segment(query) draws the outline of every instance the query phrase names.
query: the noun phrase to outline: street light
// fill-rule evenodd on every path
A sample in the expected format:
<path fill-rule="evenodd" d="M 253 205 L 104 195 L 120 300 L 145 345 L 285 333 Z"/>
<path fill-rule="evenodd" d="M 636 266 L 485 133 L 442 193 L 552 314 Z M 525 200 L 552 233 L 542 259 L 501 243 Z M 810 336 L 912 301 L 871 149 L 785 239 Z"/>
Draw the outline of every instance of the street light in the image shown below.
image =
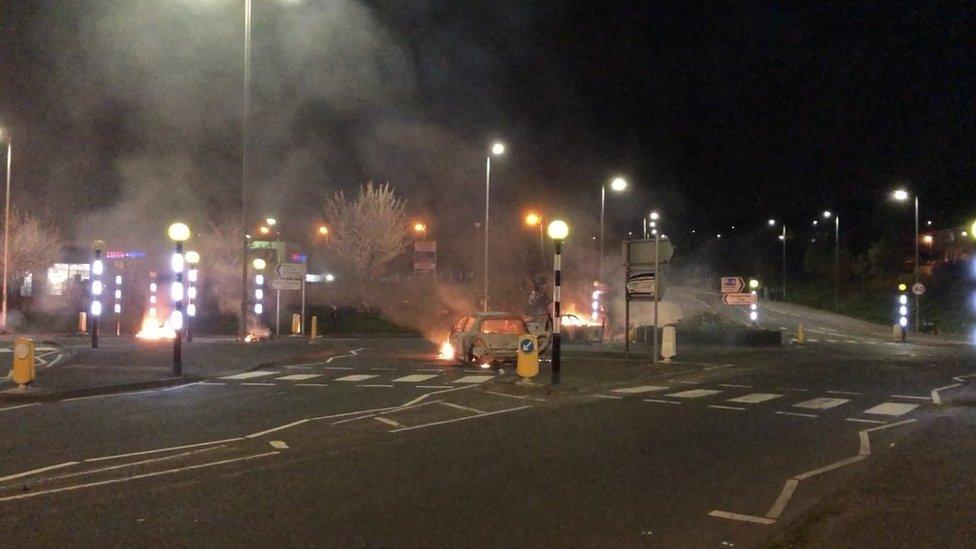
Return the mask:
<path fill-rule="evenodd" d="M 919 283 L 919 200 L 917 192 L 914 196 L 914 236 L 915 258 L 913 267 L 914 283 Z M 911 197 L 910 193 L 904 189 L 897 189 L 891 193 L 893 199 L 900 202 L 905 202 Z M 919 296 L 915 295 L 915 331 L 918 332 L 919 328 L 920 313 Z"/>
<path fill-rule="evenodd" d="M 598 263 L 598 278 L 600 285 L 598 289 L 602 290 L 605 282 L 604 277 L 605 219 L 605 209 L 606 183 L 601 188 L 600 230 L 600 243 Z M 609 184 L 611 190 L 615 192 L 623 192 L 628 187 L 628 182 L 622 177 L 619 176 L 612 179 Z M 605 320 L 601 313 L 601 325 L 605 331 Z"/>
<path fill-rule="evenodd" d="M 414 232 L 418 234 L 423 234 L 427 232 L 427 226 L 425 223 L 418 221 L 419 222 L 414 222 L 412 227 Z"/>
<path fill-rule="evenodd" d="M 274 227 L 277 223 L 277 219 L 273 217 L 269 217 L 265 219 L 265 223 L 270 227 Z"/>
<path fill-rule="evenodd" d="M 175 242 L 175 251 L 171 258 L 171 266 L 174 273 L 174 281 L 171 288 L 171 298 L 173 302 L 173 310 L 170 317 L 170 326 L 173 330 L 175 335 L 174 339 L 173 372 L 174 377 L 180 377 L 182 373 L 182 340 L 184 324 L 183 313 L 183 299 L 184 295 L 183 282 L 183 274 L 185 259 L 183 253 L 183 244 L 190 237 L 191 231 L 185 223 L 177 222 L 170 225 L 167 231 L 169 238 Z"/>
<path fill-rule="evenodd" d="M 505 153 L 506 147 L 502 142 L 496 141 L 490 146 L 490 154 L 486 156 L 486 183 L 485 206 L 484 245 L 484 256 L 483 260 L 484 266 L 484 292 L 483 299 L 485 312 L 489 311 L 489 302 L 488 298 L 489 286 L 489 265 L 488 260 L 489 242 L 490 198 L 490 179 L 491 155 L 499 156 Z"/>
<path fill-rule="evenodd" d="M 531 212 L 526 215 L 524 221 L 527 227 L 538 227 L 540 238 L 540 255 L 544 255 L 544 246 L 543 223 L 541 214 L 535 212 Z"/>
<path fill-rule="evenodd" d="M 328 236 L 329 232 L 329 228 L 325 225 L 320 225 L 318 228 L 318 234 L 321 236 Z"/>
<path fill-rule="evenodd" d="M 554 266 L 553 329 L 551 379 L 551 385 L 558 385 L 560 381 L 560 354 L 561 338 L 560 334 L 561 316 L 560 306 L 561 292 L 561 258 L 562 244 L 569 232 L 569 226 L 563 221 L 558 219 L 551 222 L 548 227 L 547 233 L 554 243 Z"/>

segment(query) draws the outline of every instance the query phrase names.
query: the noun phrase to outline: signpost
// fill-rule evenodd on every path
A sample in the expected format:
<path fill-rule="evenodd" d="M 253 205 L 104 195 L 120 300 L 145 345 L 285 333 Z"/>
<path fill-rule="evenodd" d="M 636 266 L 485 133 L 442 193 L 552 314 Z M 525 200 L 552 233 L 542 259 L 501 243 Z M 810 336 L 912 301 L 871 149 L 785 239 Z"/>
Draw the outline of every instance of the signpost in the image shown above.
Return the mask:
<path fill-rule="evenodd" d="M 280 278 L 269 280 L 269 286 L 276 291 L 276 314 L 275 331 L 276 335 L 280 335 L 280 292 L 283 290 L 287 291 L 302 290 L 302 305 L 303 317 L 302 324 L 304 324 L 305 296 L 304 287 L 304 283 L 307 272 L 307 263 L 283 262 L 278 265 L 276 271 Z"/>
<path fill-rule="evenodd" d="M 658 363 L 658 303 L 664 289 L 664 284 L 658 282 L 664 278 L 657 275 L 661 272 L 660 265 L 668 262 L 673 255 L 674 249 L 669 240 L 662 241 L 656 233 L 653 239 L 627 240 L 622 243 L 625 271 L 625 355 L 629 358 L 630 337 L 629 333 L 630 305 L 631 300 L 653 300 L 654 306 L 653 362 Z"/>
<path fill-rule="evenodd" d="M 302 289 L 302 280 L 279 278 L 269 279 L 269 288 L 279 291 L 293 291 Z"/>
<path fill-rule="evenodd" d="M 748 306 L 757 303 L 757 294 L 749 293 L 736 292 L 738 293 L 724 293 L 722 296 L 723 303 L 727 305 L 738 306 Z"/>
<path fill-rule="evenodd" d="M 278 275 L 283 279 L 289 279 L 300 280 L 304 279 L 307 272 L 307 265 L 303 263 L 280 263 L 277 269 Z"/>
<path fill-rule="evenodd" d="M 732 277 L 721 277 L 721 290 L 723 294 L 730 293 L 740 293 L 745 287 L 745 280 L 741 277 L 736 276 Z"/>

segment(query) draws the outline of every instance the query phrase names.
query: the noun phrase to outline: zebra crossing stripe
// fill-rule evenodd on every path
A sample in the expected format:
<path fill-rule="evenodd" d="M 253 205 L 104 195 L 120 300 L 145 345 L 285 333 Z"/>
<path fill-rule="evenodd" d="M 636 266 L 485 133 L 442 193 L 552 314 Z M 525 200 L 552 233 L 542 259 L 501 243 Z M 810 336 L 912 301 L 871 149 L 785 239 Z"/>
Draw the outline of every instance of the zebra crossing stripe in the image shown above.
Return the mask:
<path fill-rule="evenodd" d="M 850 402 L 849 399 L 832 398 L 824 397 L 820 397 L 798 403 L 793 405 L 794 407 L 806 409 L 823 410 L 830 409 Z"/>
<path fill-rule="evenodd" d="M 245 372 L 233 375 L 220 377 L 220 379 L 237 380 L 249 379 L 274 375 L 281 372 L 269 371 L 265 371 L 257 370 L 255 371 Z"/>
<path fill-rule="evenodd" d="M 335 381 L 358 382 L 379 377 L 378 375 L 366 374 L 353 374 L 334 379 Z"/>
<path fill-rule="evenodd" d="M 322 374 L 293 374 L 275 378 L 276 380 L 293 381 L 303 381 L 316 378 L 322 376 Z"/>
<path fill-rule="evenodd" d="M 391 380 L 394 382 L 403 382 L 407 383 L 412 382 L 421 382 L 429 380 L 439 376 L 436 374 L 413 374 Z"/>
<path fill-rule="evenodd" d="M 900 416 L 912 411 L 920 405 L 917 404 L 890 402 L 885 402 L 862 412 L 868 414 L 892 416 Z"/>
<path fill-rule="evenodd" d="M 730 402 L 752 404 L 759 403 L 779 398 L 783 396 L 782 394 L 756 393 L 752 393 L 746 395 L 728 400 L 727 402 Z"/>

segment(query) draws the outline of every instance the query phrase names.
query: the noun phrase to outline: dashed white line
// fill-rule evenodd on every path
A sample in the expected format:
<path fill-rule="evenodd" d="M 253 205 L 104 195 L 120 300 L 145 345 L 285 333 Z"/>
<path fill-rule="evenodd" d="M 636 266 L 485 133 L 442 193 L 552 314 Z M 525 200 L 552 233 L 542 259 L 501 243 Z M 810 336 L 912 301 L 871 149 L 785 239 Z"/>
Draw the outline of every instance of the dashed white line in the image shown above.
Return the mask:
<path fill-rule="evenodd" d="M 850 418 L 845 418 L 845 421 L 864 423 L 877 424 L 884 424 L 888 423 L 884 421 L 867 419 L 848 417 Z"/>
<path fill-rule="evenodd" d="M 478 414 L 482 414 L 486 413 L 485 411 L 452 403 L 443 401 L 438 402 L 440 405 L 474 413 Z"/>
<path fill-rule="evenodd" d="M 488 375 L 470 375 L 454 380 L 453 383 L 483 383 L 491 380 L 496 376 Z"/>
<path fill-rule="evenodd" d="M 722 391 L 717 390 L 699 389 L 694 390 L 690 390 L 667 394 L 666 396 L 678 398 L 686 398 L 690 399 L 697 398 L 702 398 L 721 393 Z"/>
<path fill-rule="evenodd" d="M 243 382 L 239 385 L 246 386 L 272 386 L 276 385 L 274 383 L 256 382 Z"/>
<path fill-rule="evenodd" d="M 245 372 L 233 375 L 224 376 L 219 379 L 236 380 L 241 380 L 267 376 L 273 375 L 279 373 L 275 371 L 265 371 L 257 370 L 255 371 Z"/>
<path fill-rule="evenodd" d="M 322 376 L 322 374 L 293 374 L 275 378 L 276 380 L 291 381 L 303 381 L 316 378 Z"/>
<path fill-rule="evenodd" d="M 0 477 L 0 482 L 17 479 L 45 472 L 79 464 L 81 462 L 75 461 L 71 461 L 43 467 L 23 472 Z"/>
<path fill-rule="evenodd" d="M 931 402 L 931 397 L 927 396 L 905 395 L 890 395 L 890 398 L 910 399 L 927 401 Z"/>
<path fill-rule="evenodd" d="M 0 412 L 8 411 L 18 409 L 35 406 L 39 405 L 41 403 L 30 403 L 28 404 L 24 404 L 6 407 L 4 408 L 0 408 Z"/>
<path fill-rule="evenodd" d="M 308 387 L 324 387 L 328 386 L 327 384 L 323 383 L 296 383 L 295 386 Z"/>
<path fill-rule="evenodd" d="M 844 395 L 853 396 L 858 396 L 862 394 L 859 392 L 846 391 L 834 390 L 828 390 L 824 392 L 828 394 Z"/>
<path fill-rule="evenodd" d="M 380 416 L 376 416 L 372 419 L 393 427 L 402 427 L 403 425 L 394 420 Z"/>
<path fill-rule="evenodd" d="M 390 384 L 365 384 L 357 386 L 360 388 L 391 388 L 395 386 L 391 384 Z"/>
<path fill-rule="evenodd" d="M 671 401 L 656 399 L 641 399 L 645 402 L 658 403 L 670 404 L 675 405 L 681 405 L 682 403 L 683 402 L 675 401 Z"/>
<path fill-rule="evenodd" d="M 753 387 L 748 385 L 732 384 L 719 384 L 720 387 L 739 388 L 751 388 Z"/>
<path fill-rule="evenodd" d="M 591 395 L 596 398 L 609 399 L 622 400 L 624 397 L 617 395 L 613 395 L 593 394 L 595 395 Z"/>
<path fill-rule="evenodd" d="M 610 391 L 614 393 L 629 394 L 638 394 L 642 393 L 651 392 L 661 391 L 669 389 L 669 387 L 644 385 L 645 386 L 639 386 L 617 389 Z"/>
<path fill-rule="evenodd" d="M 250 434 L 244 437 L 248 439 L 255 438 L 278 431 L 283 430 L 299 425 L 303 424 L 309 421 L 309 419 L 303 419 L 283 425 L 265 430 Z"/>
<path fill-rule="evenodd" d="M 416 388 L 427 389 L 447 389 L 452 388 L 452 386 L 442 385 L 417 385 Z"/>
<path fill-rule="evenodd" d="M 483 417 L 518 411 L 532 407 L 530 404 L 518 407 L 494 411 L 476 415 L 435 422 L 391 430 L 390 433 L 395 433 L 434 426 L 481 418 Z"/>
<path fill-rule="evenodd" d="M 748 522 L 766 525 L 774 524 L 775 520 L 770 519 L 763 517 L 733 513 L 718 510 L 714 510 L 709 513 L 709 515 L 714 517 L 740 521 L 744 522 Z"/>
<path fill-rule="evenodd" d="M 747 408 L 730 406 L 718 405 L 710 405 L 707 407 L 711 408 L 727 410 L 743 411 Z"/>

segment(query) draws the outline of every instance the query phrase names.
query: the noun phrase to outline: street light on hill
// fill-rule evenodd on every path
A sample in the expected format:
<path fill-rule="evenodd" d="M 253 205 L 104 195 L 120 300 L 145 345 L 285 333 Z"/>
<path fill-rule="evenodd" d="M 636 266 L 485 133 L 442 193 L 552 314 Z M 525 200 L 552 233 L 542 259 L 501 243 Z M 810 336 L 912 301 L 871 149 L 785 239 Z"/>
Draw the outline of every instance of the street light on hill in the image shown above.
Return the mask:
<path fill-rule="evenodd" d="M 483 297 L 484 309 L 486 313 L 489 309 L 489 264 L 488 259 L 489 241 L 490 201 L 490 180 L 491 156 L 502 156 L 506 150 L 506 146 L 501 141 L 495 141 L 490 148 L 490 152 L 486 157 L 486 183 L 485 206 L 484 237 L 484 255 L 483 259 L 484 267 L 483 277 L 484 289 Z"/>
<path fill-rule="evenodd" d="M 916 284 L 919 282 L 919 201 L 918 194 L 914 193 L 914 250 L 915 256 L 913 268 L 913 277 Z M 912 195 L 906 189 L 896 189 L 891 193 L 892 198 L 899 202 L 907 202 Z M 915 319 L 915 330 L 918 334 L 920 317 L 919 306 L 919 296 L 916 294 Z"/>

